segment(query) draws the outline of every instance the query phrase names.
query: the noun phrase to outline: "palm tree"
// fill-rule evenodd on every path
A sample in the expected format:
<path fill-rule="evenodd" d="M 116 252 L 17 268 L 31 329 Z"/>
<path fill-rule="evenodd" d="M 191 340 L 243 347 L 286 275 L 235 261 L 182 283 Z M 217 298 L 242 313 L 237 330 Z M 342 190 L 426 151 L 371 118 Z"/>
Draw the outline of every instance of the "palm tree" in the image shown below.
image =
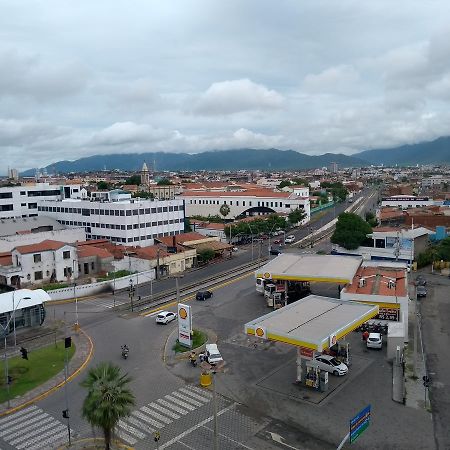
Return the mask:
<path fill-rule="evenodd" d="M 224 231 L 226 237 L 225 228 L 225 218 L 230 212 L 230 206 L 225 203 L 221 205 L 219 211 L 222 216 L 223 216 L 224 226 Z M 230 244 L 231 242 L 231 225 L 230 227 Z"/>
<path fill-rule="evenodd" d="M 105 441 L 105 449 L 109 450 L 114 429 L 119 420 L 130 415 L 132 406 L 135 404 L 135 397 L 127 385 L 130 383 L 131 379 L 127 374 L 121 374 L 120 367 L 114 365 L 108 362 L 103 362 L 89 370 L 86 379 L 80 384 L 88 389 L 88 393 L 84 401 L 82 408 L 82 415 L 92 426 L 101 428 L 103 432 Z"/>

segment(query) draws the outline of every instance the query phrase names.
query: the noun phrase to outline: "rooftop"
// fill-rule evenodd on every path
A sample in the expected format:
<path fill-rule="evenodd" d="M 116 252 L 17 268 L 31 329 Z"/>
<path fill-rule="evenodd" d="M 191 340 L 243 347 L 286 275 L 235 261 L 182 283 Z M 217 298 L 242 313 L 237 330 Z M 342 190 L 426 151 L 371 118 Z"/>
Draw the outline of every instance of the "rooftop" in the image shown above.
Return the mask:
<path fill-rule="evenodd" d="M 275 191 L 268 189 L 250 189 L 252 190 L 238 191 L 213 191 L 215 192 L 207 191 L 198 191 L 188 190 L 183 192 L 180 196 L 187 197 L 215 197 L 213 198 L 222 197 L 247 197 L 270 198 L 288 198 L 293 194 L 289 192 L 285 192 Z M 298 198 L 296 195 L 294 198 Z"/>
<path fill-rule="evenodd" d="M 45 240 L 35 244 L 24 245 L 22 246 L 18 246 L 13 249 L 22 254 L 26 254 L 40 252 L 50 251 L 57 250 L 62 247 L 68 245 L 73 245 L 67 243 L 58 241 L 50 240 Z"/>

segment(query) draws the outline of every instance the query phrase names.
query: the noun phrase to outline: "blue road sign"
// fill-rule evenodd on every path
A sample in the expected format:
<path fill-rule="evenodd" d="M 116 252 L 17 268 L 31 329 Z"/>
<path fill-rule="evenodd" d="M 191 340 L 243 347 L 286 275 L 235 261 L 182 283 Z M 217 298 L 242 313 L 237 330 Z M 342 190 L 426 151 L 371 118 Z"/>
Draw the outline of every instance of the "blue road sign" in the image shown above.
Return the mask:
<path fill-rule="evenodd" d="M 353 443 L 363 432 L 369 425 L 370 421 L 371 411 L 371 405 L 369 405 L 362 410 L 354 417 L 350 421 L 350 443 Z"/>

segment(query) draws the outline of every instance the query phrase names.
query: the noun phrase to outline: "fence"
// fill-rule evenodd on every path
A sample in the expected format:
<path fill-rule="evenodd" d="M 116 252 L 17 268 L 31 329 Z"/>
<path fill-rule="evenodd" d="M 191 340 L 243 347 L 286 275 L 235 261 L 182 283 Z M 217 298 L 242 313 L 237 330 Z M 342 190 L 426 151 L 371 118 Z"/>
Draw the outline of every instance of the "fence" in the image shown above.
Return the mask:
<path fill-rule="evenodd" d="M 334 206 L 335 204 L 335 202 L 333 201 L 330 202 L 319 206 L 310 210 L 310 214 L 312 215 L 318 212 L 329 208 Z"/>
<path fill-rule="evenodd" d="M 51 298 L 51 300 L 61 300 L 87 296 L 107 292 L 129 288 L 131 280 L 133 285 L 134 286 L 146 283 L 155 278 L 155 273 L 153 269 L 148 271 L 140 272 L 123 277 L 109 280 L 82 285 L 78 285 L 59 289 L 52 290 L 47 292 Z"/>

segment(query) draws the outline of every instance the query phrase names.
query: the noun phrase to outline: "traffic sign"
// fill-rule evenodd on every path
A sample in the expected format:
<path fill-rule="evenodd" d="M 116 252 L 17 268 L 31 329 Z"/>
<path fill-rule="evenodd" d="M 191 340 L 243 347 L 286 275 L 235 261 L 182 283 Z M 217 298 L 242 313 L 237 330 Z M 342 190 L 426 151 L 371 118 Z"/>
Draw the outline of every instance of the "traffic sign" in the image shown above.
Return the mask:
<path fill-rule="evenodd" d="M 355 416 L 350 420 L 350 443 L 353 443 L 364 431 L 368 427 L 370 422 L 371 410 L 371 405 L 368 405 Z"/>

